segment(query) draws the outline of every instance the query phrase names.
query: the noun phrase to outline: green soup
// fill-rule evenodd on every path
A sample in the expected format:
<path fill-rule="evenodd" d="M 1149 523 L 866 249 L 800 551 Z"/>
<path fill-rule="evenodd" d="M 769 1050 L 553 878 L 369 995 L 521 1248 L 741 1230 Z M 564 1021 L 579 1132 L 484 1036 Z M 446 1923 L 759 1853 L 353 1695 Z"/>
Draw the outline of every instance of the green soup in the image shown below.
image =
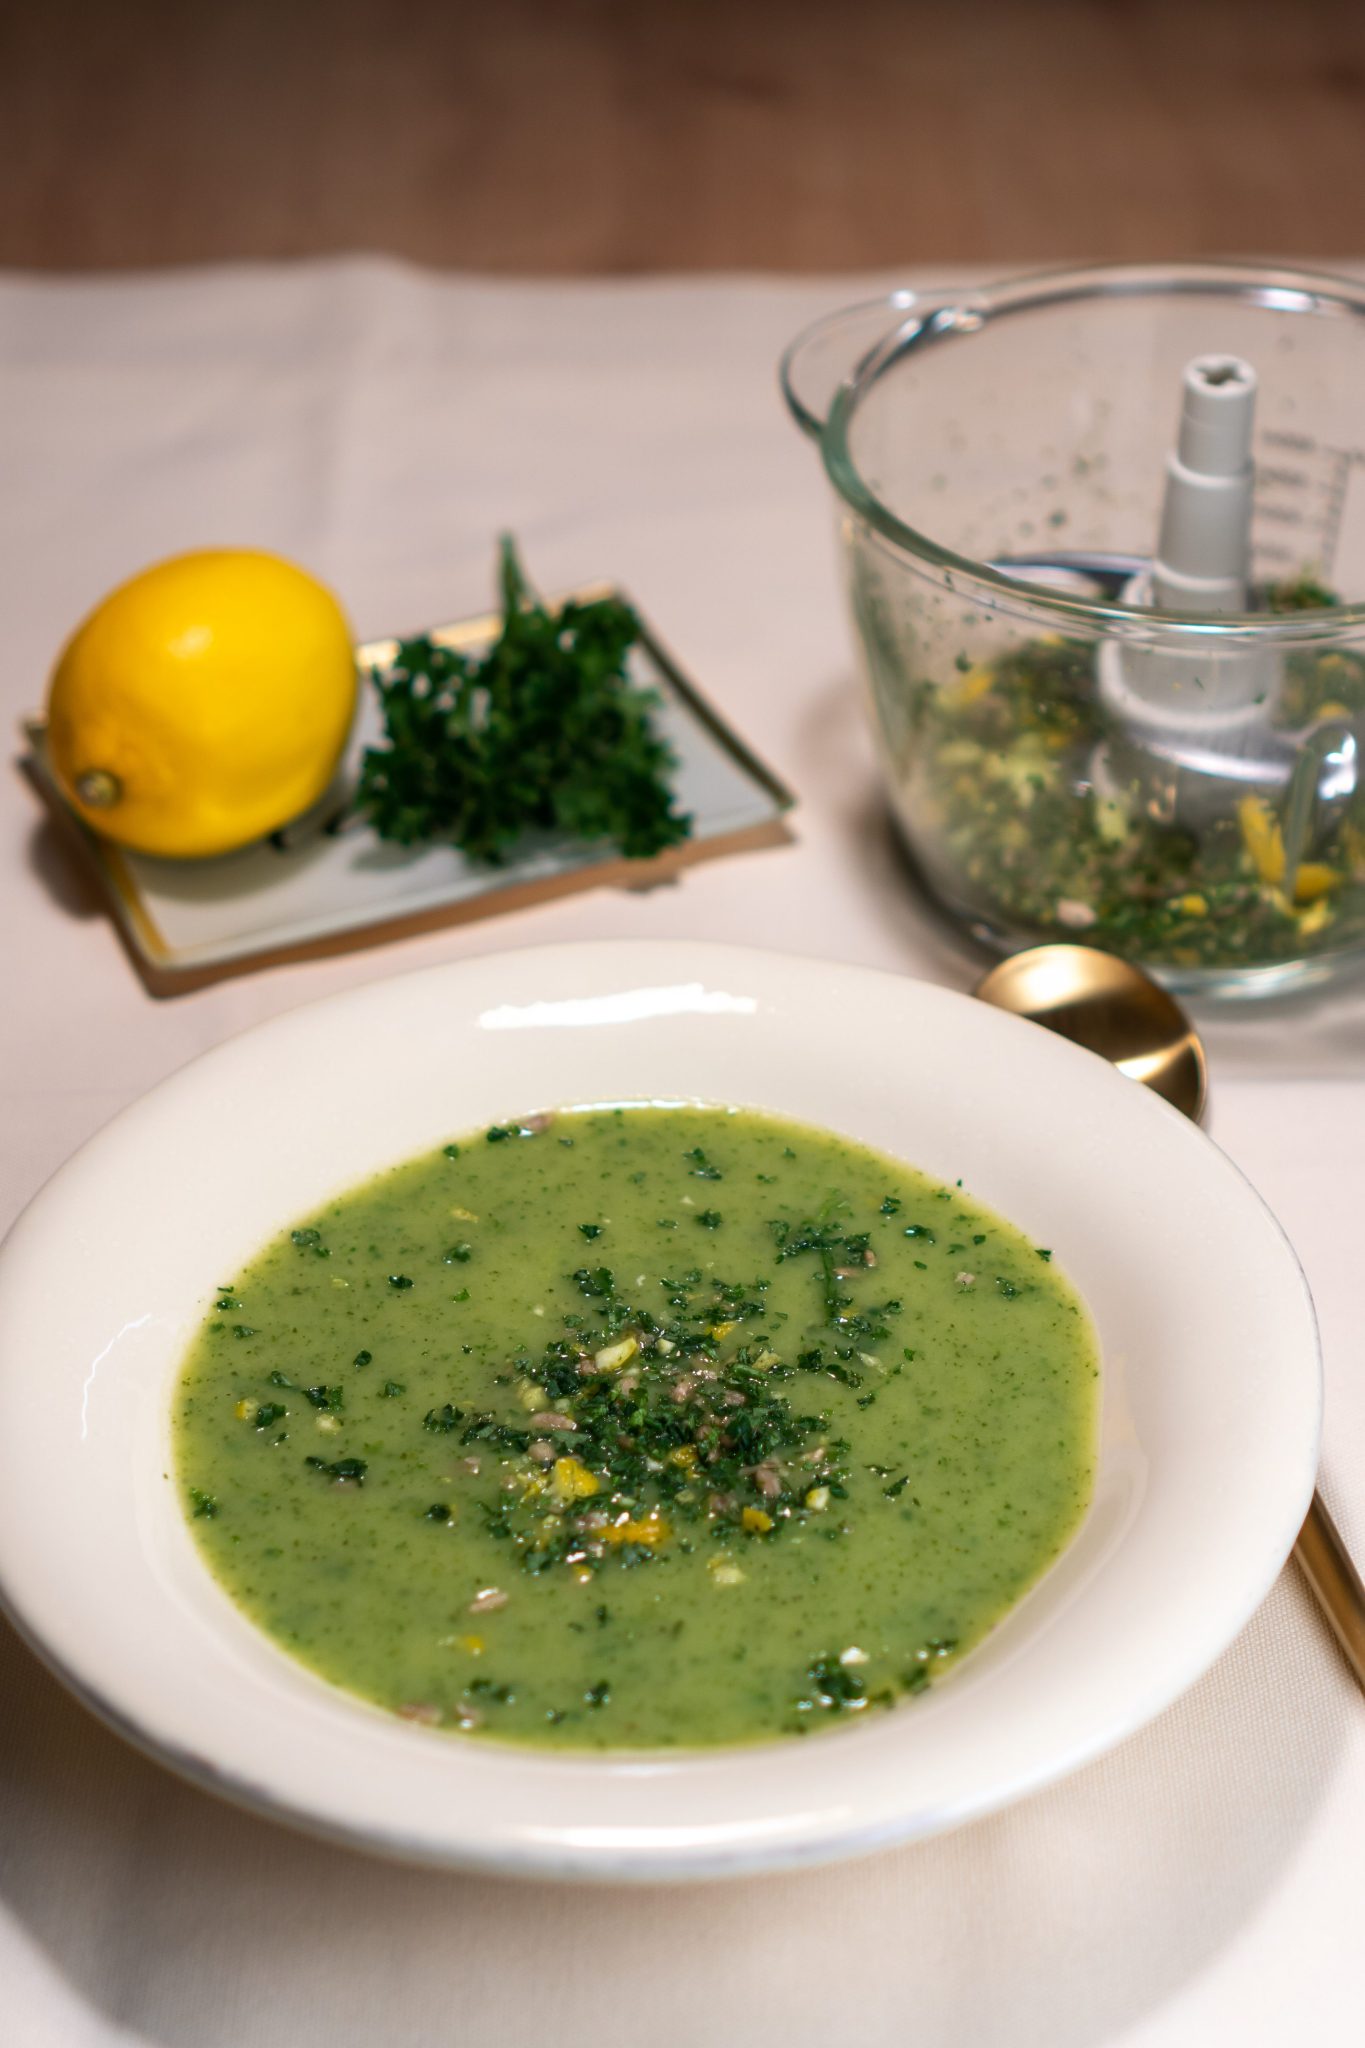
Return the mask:
<path fill-rule="evenodd" d="M 923 1690 L 981 1637 L 1042 1573 L 1075 1531 L 1091 1492 L 1096 1436 L 1098 1354 L 1088 1317 L 1043 1248 L 962 1193 L 846 1139 L 747 1111 L 642 1107 L 572 1112 L 494 1128 L 379 1176 L 271 1244 L 218 1298 L 184 1365 L 175 1407 L 179 1478 L 202 1552 L 229 1592 L 276 1641 L 330 1681 L 416 1720 L 525 1742 L 596 1749 L 730 1743 L 804 1732 Z"/>

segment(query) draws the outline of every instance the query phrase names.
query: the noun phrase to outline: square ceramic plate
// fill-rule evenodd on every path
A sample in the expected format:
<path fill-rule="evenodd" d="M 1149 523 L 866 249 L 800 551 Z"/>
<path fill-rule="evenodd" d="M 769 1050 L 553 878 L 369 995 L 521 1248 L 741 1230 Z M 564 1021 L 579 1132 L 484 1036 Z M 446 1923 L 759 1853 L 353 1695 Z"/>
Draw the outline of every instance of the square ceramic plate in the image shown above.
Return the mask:
<path fill-rule="evenodd" d="M 673 786 L 680 808 L 694 817 L 692 837 L 652 860 L 625 860 L 614 849 L 540 835 L 528 839 L 504 867 L 478 866 L 447 845 L 408 848 L 385 843 L 364 827 L 330 831 L 365 749 L 383 737 L 375 693 L 362 682 L 359 712 L 335 790 L 300 825 L 231 854 L 204 861 L 175 861 L 134 854 L 92 834 L 66 804 L 51 775 L 41 721 L 27 722 L 25 772 L 61 826 L 73 836 L 115 918 L 134 965 L 153 994 L 170 995 L 266 965 L 366 945 L 599 885 L 644 887 L 700 860 L 778 842 L 785 836 L 782 818 L 794 799 L 697 690 L 646 624 L 630 660 L 633 681 L 659 695 L 657 726 L 677 757 Z M 498 615 L 486 614 L 432 630 L 432 640 L 469 653 L 488 647 L 501 626 Z M 360 644 L 355 653 L 361 673 L 390 664 L 399 643 L 389 638 Z M 582 603 L 625 594 L 602 584 L 572 593 Z"/>
<path fill-rule="evenodd" d="M 674 943 L 574 946 L 489 956 L 371 985 L 270 1021 L 199 1059 L 112 1122 L 37 1197 L 0 1252 L 0 1586 L 14 1620 L 67 1683 L 115 1726 L 180 1771 L 246 1805 L 357 1844 L 417 1860 L 615 1880 L 729 1873 L 841 1856 L 944 1829 L 1056 1779 L 1139 1727 L 1203 1672 L 1263 1599 L 1303 1522 L 1317 1462 L 1321 1383 L 1314 1320 L 1303 1276 L 1274 1218 L 1219 1150 L 1176 1112 L 1085 1050 L 961 995 L 874 972 L 735 949 Z M 1084 1525 L 1053 1568 L 978 1648 L 924 1697 L 810 1739 L 664 1755 L 538 1752 L 412 1725 L 327 1685 L 256 1630 L 208 1572 L 185 1521 L 170 1459 L 170 1398 L 185 1348 L 221 1281 L 276 1232 L 377 1171 L 469 1130 L 555 1105 L 662 1100 L 754 1106 L 847 1133 L 964 1187 L 1044 1245 L 1087 1302 L 1102 1345 L 1102 1427 L 1096 1491 Z"/>

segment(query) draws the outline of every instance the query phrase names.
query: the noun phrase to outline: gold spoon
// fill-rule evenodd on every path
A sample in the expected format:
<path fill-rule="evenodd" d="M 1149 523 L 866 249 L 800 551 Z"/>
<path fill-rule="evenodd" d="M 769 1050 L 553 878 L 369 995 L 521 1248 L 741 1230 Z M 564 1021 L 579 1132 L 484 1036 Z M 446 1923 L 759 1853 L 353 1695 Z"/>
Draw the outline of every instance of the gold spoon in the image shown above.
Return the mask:
<path fill-rule="evenodd" d="M 991 968 L 973 991 L 982 1000 L 1048 1028 L 1110 1060 L 1122 1072 L 1153 1089 L 1198 1124 L 1207 1096 L 1207 1068 L 1202 1044 L 1187 1016 L 1172 996 L 1135 964 L 1081 945 L 1048 944 L 1017 953 Z M 1315 1491 L 1294 1554 L 1360 1685 L 1365 1689 L 1365 1587 L 1319 1494 Z"/>

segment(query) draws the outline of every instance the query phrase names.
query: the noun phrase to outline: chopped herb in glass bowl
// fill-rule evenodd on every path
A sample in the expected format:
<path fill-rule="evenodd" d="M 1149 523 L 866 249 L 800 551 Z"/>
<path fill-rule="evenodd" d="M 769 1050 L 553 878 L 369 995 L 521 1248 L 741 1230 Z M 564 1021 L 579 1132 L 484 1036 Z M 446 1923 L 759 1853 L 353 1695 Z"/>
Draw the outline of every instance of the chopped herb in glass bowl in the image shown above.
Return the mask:
<path fill-rule="evenodd" d="M 1107 787 L 1096 771 L 1097 753 L 1111 736 L 1095 690 L 1096 650 L 1090 642 L 1050 636 L 1028 640 L 991 663 L 962 658 L 951 681 L 923 680 L 911 688 L 903 802 L 917 853 L 935 887 L 981 926 L 1019 940 L 1076 939 L 1174 973 L 1277 964 L 1355 946 L 1365 939 L 1365 793 L 1356 792 L 1288 874 L 1282 808 L 1250 788 L 1198 831 L 1170 821 L 1140 792 Z M 1302 648 L 1288 656 L 1278 721 L 1289 732 L 1332 717 L 1359 719 L 1365 714 L 1365 654 L 1329 644 L 1320 652 Z M 1302 580 L 1268 592 L 1268 609 L 1282 613 L 1320 609 L 1333 600 L 1320 586 Z"/>

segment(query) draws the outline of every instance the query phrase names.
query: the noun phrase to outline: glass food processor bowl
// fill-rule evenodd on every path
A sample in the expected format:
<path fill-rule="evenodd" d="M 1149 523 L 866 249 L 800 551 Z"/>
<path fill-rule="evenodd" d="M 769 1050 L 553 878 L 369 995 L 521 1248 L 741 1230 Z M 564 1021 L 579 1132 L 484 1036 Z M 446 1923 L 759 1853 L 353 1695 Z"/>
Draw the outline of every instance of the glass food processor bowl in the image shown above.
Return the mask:
<path fill-rule="evenodd" d="M 931 893 L 975 936 L 1003 952 L 1049 939 L 1078 939 L 1140 961 L 1173 987 L 1201 995 L 1250 996 L 1323 980 L 1360 961 L 1365 929 L 1365 288 L 1349 280 L 1251 264 L 1183 265 L 1048 272 L 983 288 L 904 292 L 827 317 L 796 340 L 782 362 L 783 389 L 795 418 L 818 442 L 836 495 L 850 600 L 894 814 Z"/>

